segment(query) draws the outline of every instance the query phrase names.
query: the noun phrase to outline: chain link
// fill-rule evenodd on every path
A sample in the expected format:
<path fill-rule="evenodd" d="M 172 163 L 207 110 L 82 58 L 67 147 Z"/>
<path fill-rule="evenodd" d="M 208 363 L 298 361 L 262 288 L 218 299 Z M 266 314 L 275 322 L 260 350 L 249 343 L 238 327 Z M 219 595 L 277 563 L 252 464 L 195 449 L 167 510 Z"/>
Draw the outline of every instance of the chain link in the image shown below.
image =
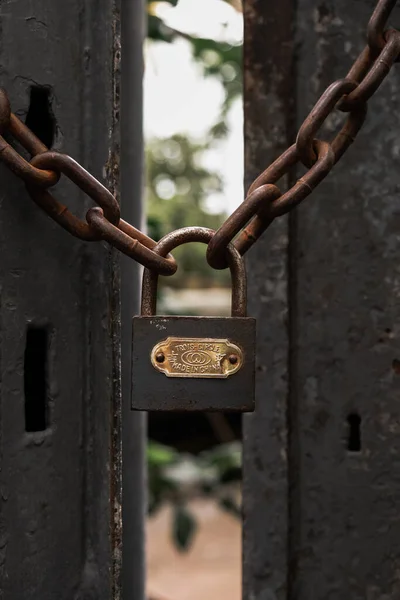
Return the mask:
<path fill-rule="evenodd" d="M 372 52 L 378 53 L 382 50 L 386 43 L 385 34 L 385 26 L 396 4 L 397 0 L 380 0 L 377 5 L 372 15 L 367 28 L 367 35 L 368 45 Z M 396 61 L 400 60 L 399 56 Z"/>
<path fill-rule="evenodd" d="M 102 239 L 108 241 L 111 245 L 148 268 L 155 271 L 159 274 L 166 275 L 171 275 L 175 273 L 177 269 L 175 261 L 171 255 L 165 258 L 152 250 L 156 245 L 155 241 L 148 237 L 128 223 L 121 219 L 117 227 L 110 222 L 100 208 L 96 207 L 89 210 L 86 217 L 91 229 Z"/>
<path fill-rule="evenodd" d="M 9 99 L 5 91 L 0 89 L 0 159 L 6 166 L 23 180 L 31 197 L 53 220 L 75 237 L 87 241 L 105 240 L 141 264 L 163 275 L 171 275 L 177 271 L 177 264 L 171 255 L 165 258 L 152 251 L 157 243 L 149 237 L 121 219 L 119 205 L 112 193 L 70 156 L 49 150 L 17 116 L 11 112 Z M 86 216 L 86 222 L 73 215 L 66 206 L 59 202 L 48 189 L 59 181 L 61 173 L 69 179 L 99 206 L 89 210 Z M 6 132 L 12 136 L 33 157 L 29 162 L 14 149 L 1 135 Z"/>
<path fill-rule="evenodd" d="M 27 161 L 0 135 L 0 158 L 7 166 L 12 171 L 23 180 L 27 183 L 38 186 L 39 188 L 51 186 L 58 182 L 59 176 L 56 172 L 41 169 L 35 167 Z M 28 127 L 24 124 L 11 112 L 10 103 L 7 95 L 4 90 L 0 90 L 0 134 L 6 131 L 26 150 L 33 156 L 37 155 L 48 150 L 46 146 L 38 139 Z"/>
<path fill-rule="evenodd" d="M 400 61 L 400 31 L 385 27 L 398 0 L 379 0 L 367 27 L 367 45 L 356 60 L 345 78 L 334 82 L 325 90 L 299 129 L 295 143 L 278 157 L 251 185 L 244 201 L 212 236 L 208 244 L 207 260 L 214 269 L 227 268 L 227 248 L 231 241 L 242 257 L 275 219 L 291 210 L 306 198 L 324 179 L 354 141 L 366 118 L 368 101 L 381 85 L 395 62 Z M 163 256 L 156 242 L 121 218 L 117 200 L 102 184 L 70 156 L 49 150 L 11 110 L 7 93 L 0 89 L 0 160 L 24 182 L 33 200 L 55 221 L 74 236 L 87 241 L 105 240 L 120 251 L 158 274 L 171 275 L 178 269 L 172 255 Z M 59 181 L 62 173 L 98 205 L 88 210 L 85 222 L 71 213 L 68 208 L 59 202 L 48 189 Z M 331 142 L 321 140 L 316 137 L 324 122 L 336 109 L 349 114 L 339 132 Z M 275 184 L 301 162 L 308 169 L 285 194 Z M 17 141 L 32 157 L 29 162 L 5 140 L 5 133 Z"/>
<path fill-rule="evenodd" d="M 68 155 L 56 152 L 47 151 L 35 156 L 31 161 L 32 165 L 40 169 L 49 169 L 65 175 L 102 208 L 107 219 L 113 224 L 118 224 L 120 217 L 120 209 L 117 201 L 111 193 L 95 178 L 90 174 L 78 163 Z M 98 240 L 102 238 L 92 229 L 89 224 L 82 221 L 72 214 L 65 206 L 58 202 L 48 190 L 27 184 L 27 188 L 33 200 L 41 207 L 61 226 L 74 236 L 87 241 Z"/>
<path fill-rule="evenodd" d="M 392 29 L 385 32 L 384 27 L 397 0 L 379 0 L 368 26 L 368 40 L 372 40 L 372 48 L 368 45 L 356 60 L 346 77 L 331 84 L 323 93 L 299 129 L 295 145 L 285 152 L 256 179 L 249 189 L 243 204 L 232 214 L 216 233 L 208 245 L 207 258 L 209 263 L 213 268 L 220 269 L 226 268 L 227 264 L 225 254 L 226 243 L 230 242 L 241 229 L 243 229 L 233 243 L 242 255 L 255 243 L 276 217 L 285 214 L 307 197 L 324 178 L 353 142 L 362 126 L 367 114 L 367 101 L 379 87 L 400 55 L 400 32 Z M 283 175 L 288 173 L 300 161 L 309 169 L 294 186 L 278 198 L 271 201 L 271 192 L 266 184 L 276 183 Z M 331 143 L 322 142 L 315 137 L 324 122 L 337 108 L 344 112 L 349 112 L 349 116 L 339 132 Z M 263 207 L 262 197 L 266 201 Z M 256 202 L 254 195 L 258 193 Z"/>

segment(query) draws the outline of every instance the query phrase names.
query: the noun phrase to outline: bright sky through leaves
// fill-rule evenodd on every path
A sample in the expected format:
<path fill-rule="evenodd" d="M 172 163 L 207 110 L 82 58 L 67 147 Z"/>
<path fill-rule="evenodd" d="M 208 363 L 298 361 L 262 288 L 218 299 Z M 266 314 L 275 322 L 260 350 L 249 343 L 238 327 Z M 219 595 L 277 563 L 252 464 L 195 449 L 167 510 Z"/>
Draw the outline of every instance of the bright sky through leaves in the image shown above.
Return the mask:
<path fill-rule="evenodd" d="M 200 66 L 193 62 L 189 43 L 181 39 L 171 44 L 161 43 L 152 43 L 146 45 L 146 65 L 144 85 L 145 99 L 144 111 L 145 115 L 144 125 L 146 137 L 166 137 L 178 133 L 183 133 L 200 139 L 214 123 L 218 117 L 224 94 L 221 84 L 213 78 L 204 79 Z M 222 0 L 180 0 L 176 9 L 165 3 L 160 3 L 157 8 L 158 13 L 168 25 L 185 33 L 208 37 L 235 44 L 240 43 L 242 34 L 242 15 Z M 228 117 L 230 132 L 226 139 L 218 143 L 218 150 L 209 151 L 204 158 L 205 165 L 221 172 L 224 182 L 224 194 L 210 198 L 206 206 L 213 212 L 225 207 L 230 213 L 243 199 L 243 148 L 242 131 L 243 123 L 241 102 L 237 101 L 233 106 Z"/>

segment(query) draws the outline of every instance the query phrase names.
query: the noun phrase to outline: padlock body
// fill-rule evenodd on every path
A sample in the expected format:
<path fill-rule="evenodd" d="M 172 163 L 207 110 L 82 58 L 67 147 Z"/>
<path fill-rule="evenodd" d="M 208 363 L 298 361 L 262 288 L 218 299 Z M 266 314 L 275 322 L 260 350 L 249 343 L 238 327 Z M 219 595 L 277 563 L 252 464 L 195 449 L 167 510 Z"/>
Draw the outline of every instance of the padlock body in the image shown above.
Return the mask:
<path fill-rule="evenodd" d="M 132 409 L 148 411 L 224 411 L 250 412 L 254 410 L 255 383 L 255 319 L 244 317 L 225 317 L 138 316 L 133 318 L 132 373 Z"/>

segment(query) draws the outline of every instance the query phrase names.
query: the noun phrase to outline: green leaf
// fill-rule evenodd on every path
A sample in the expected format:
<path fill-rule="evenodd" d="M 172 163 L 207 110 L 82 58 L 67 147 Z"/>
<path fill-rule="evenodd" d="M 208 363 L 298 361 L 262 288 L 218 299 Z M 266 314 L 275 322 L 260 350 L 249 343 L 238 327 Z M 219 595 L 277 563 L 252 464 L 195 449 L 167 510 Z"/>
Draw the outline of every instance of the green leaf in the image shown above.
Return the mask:
<path fill-rule="evenodd" d="M 225 120 L 220 120 L 214 124 L 211 128 L 209 132 L 209 136 L 213 139 L 219 139 L 224 138 L 228 135 L 229 130 L 228 126 Z"/>
<path fill-rule="evenodd" d="M 176 460 L 177 456 L 177 452 L 173 449 L 169 447 L 158 444 L 154 442 L 150 442 L 147 447 L 147 458 L 149 463 L 155 465 L 162 466 L 166 466 L 172 464 Z"/>
<path fill-rule="evenodd" d="M 154 15 L 148 14 L 148 37 L 153 40 L 162 41 L 170 43 L 175 39 L 176 33 L 170 28 L 158 17 Z"/>
<path fill-rule="evenodd" d="M 228 512 L 238 518 L 241 518 L 241 510 L 239 506 L 232 497 L 224 497 L 219 500 L 219 504 L 222 509 Z"/>
<path fill-rule="evenodd" d="M 151 9 L 151 5 L 155 5 L 160 3 L 160 2 L 172 4 L 170 5 L 175 6 L 178 4 L 179 0 L 147 0 L 147 4 Z"/>
<path fill-rule="evenodd" d="M 196 520 L 190 512 L 182 505 L 177 505 L 174 510 L 172 534 L 174 543 L 177 549 L 181 552 L 187 552 L 193 541 L 195 533 L 197 529 L 197 524 Z"/>
<path fill-rule="evenodd" d="M 202 453 L 202 458 L 212 465 L 218 470 L 220 481 L 240 478 L 240 474 L 242 461 L 241 443 L 233 442 L 227 444 L 221 445 L 209 451 Z M 237 476 L 231 477 L 232 474 Z"/>

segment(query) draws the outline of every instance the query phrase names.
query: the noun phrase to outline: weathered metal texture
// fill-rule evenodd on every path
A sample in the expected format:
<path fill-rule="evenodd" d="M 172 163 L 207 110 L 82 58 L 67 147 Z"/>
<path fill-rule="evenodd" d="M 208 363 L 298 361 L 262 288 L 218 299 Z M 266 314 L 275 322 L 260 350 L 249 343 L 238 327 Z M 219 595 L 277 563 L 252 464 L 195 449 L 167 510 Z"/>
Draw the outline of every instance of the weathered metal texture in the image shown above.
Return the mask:
<path fill-rule="evenodd" d="M 0 247 L 2 256 L 0 325 L 1 355 L 0 587 L 3 600 L 105 599 L 119 598 L 120 527 L 120 426 L 118 290 L 118 275 L 109 251 L 98 243 L 95 247 L 76 240 L 48 219 L 31 201 L 21 180 L 0 165 L 1 191 Z M 44 0 L 38 3 L 21 0 L 2 3 L 0 15 L 1 32 L 1 84 L 8 88 L 14 110 L 24 120 L 29 111 L 30 126 L 39 135 L 55 132 L 54 148 L 73 154 L 114 192 L 118 174 L 116 150 L 118 105 L 115 93 L 118 37 L 118 8 L 116 0 L 73 0 L 67 3 Z M 27 330 L 30 324 L 43 333 L 39 336 L 30 335 L 28 343 L 48 337 L 47 368 L 41 363 L 33 379 L 29 363 L 35 355 L 43 364 L 46 352 L 33 344 L 26 353 Z M 87 202 L 81 194 L 60 182 L 57 194 L 80 217 Z M 42 427 L 32 416 L 44 411 L 36 397 L 44 386 L 34 379 L 46 371 L 45 431 L 25 431 Z M 26 389 L 32 390 L 32 403 L 25 422 L 24 376 Z M 51 103 L 50 116 L 47 107 L 47 97 Z M 34 101 L 29 107 L 31 90 Z"/>
<path fill-rule="evenodd" d="M 301 520 L 294 524 L 293 554 L 297 564 L 293 573 L 294 587 L 299 599 L 311 597 L 365 599 L 399 598 L 400 584 L 398 577 L 400 528 L 397 511 L 400 504 L 399 378 L 392 369 L 392 361 L 400 355 L 399 261 L 400 187 L 399 154 L 400 115 L 398 110 L 400 93 L 400 71 L 394 67 L 389 79 L 370 103 L 366 124 L 343 164 L 336 168 L 333 182 L 321 186 L 318 200 L 297 215 L 296 263 L 297 283 L 296 301 L 297 326 L 292 342 L 297 371 L 292 374 L 293 400 L 297 404 L 295 430 L 300 450 L 297 460 L 293 501 L 301 507 Z M 302 47 L 298 63 L 298 116 L 308 110 L 314 96 L 353 59 L 364 43 L 363 23 L 370 17 L 371 1 L 352 3 L 341 0 L 318 6 L 311 0 L 302 0 L 298 7 L 299 31 Z M 360 452 L 348 451 L 352 437 L 357 438 L 356 414 L 360 419 Z M 391 20 L 394 25 L 400 22 L 399 5 Z M 305 78 L 311 79 L 312 85 L 305 86 Z"/>
<path fill-rule="evenodd" d="M 244 599 L 249 600 L 312 600 L 346 598 L 353 600 L 394 600 L 400 596 L 398 540 L 400 536 L 398 509 L 400 501 L 398 408 L 400 332 L 398 241 L 400 174 L 398 163 L 400 75 L 395 66 L 388 80 L 369 104 L 369 113 L 363 129 L 348 154 L 320 186 L 315 200 L 296 209 L 288 223 L 275 223 L 249 255 L 249 314 L 259 317 L 256 412 L 244 418 L 245 458 L 244 485 Z M 246 32 L 245 65 L 246 156 L 247 182 L 287 143 L 329 82 L 343 76 L 365 44 L 365 29 L 374 3 L 368 0 L 350 3 L 342 0 L 266 3 L 261 0 L 245 1 Z M 339 113 L 324 124 L 331 134 L 344 117 Z M 400 6 L 391 20 L 395 26 L 400 20 Z M 290 82 L 296 65 L 295 82 Z"/>
<path fill-rule="evenodd" d="M 183 317 L 157 316 L 146 316 L 133 318 L 132 387 L 132 408 L 136 410 L 169 411 L 252 411 L 254 407 L 254 394 L 255 320 L 251 318 Z M 227 340 L 241 349 L 243 360 L 241 367 L 237 372 L 224 379 L 189 377 L 168 377 L 153 366 L 151 359 L 152 351 L 155 346 L 170 337 L 182 339 L 182 345 L 186 344 L 183 338 L 196 338 L 203 348 L 216 345 L 220 346 L 217 340 Z M 187 366 L 187 373 L 194 371 L 187 361 L 187 365 L 182 361 L 178 367 L 182 371 Z M 188 351 L 191 343 L 186 343 Z"/>
<path fill-rule="evenodd" d="M 287 519 L 288 472 L 287 457 L 286 411 L 288 390 L 287 265 L 288 226 L 286 217 L 276 221 L 249 253 L 248 266 L 248 312 L 258 319 L 256 371 L 256 408 L 254 414 L 244 417 L 244 478 L 243 482 L 244 504 L 244 535 L 243 544 L 244 566 L 243 578 L 244 596 L 245 600 L 282 600 L 286 597 L 288 524 Z M 293 35 L 294 1 L 267 2 L 263 0 L 246 0 L 244 4 L 245 26 L 244 82 L 246 187 L 277 156 L 295 140 L 290 135 L 295 95 L 292 83 L 293 61 Z"/>
<path fill-rule="evenodd" d="M 123 496 L 122 515 L 123 521 L 122 600 L 145 600 L 145 559 L 144 555 L 146 518 L 147 514 L 147 480 L 145 476 L 146 454 L 146 413 L 135 412 L 131 410 L 130 400 L 131 390 L 131 350 L 132 346 L 131 325 L 132 316 L 139 313 L 139 293 L 141 282 L 141 266 L 126 256 L 121 256 L 121 322 L 122 408 L 123 472 Z M 121 186 L 121 214 L 125 219 L 140 229 L 143 225 L 142 201 L 143 177 L 143 137 L 142 132 L 143 122 L 142 91 L 143 71 L 143 42 L 146 30 L 144 0 L 125 0 L 121 6 L 121 40 L 122 52 L 121 75 L 121 149 L 120 164 Z"/>

